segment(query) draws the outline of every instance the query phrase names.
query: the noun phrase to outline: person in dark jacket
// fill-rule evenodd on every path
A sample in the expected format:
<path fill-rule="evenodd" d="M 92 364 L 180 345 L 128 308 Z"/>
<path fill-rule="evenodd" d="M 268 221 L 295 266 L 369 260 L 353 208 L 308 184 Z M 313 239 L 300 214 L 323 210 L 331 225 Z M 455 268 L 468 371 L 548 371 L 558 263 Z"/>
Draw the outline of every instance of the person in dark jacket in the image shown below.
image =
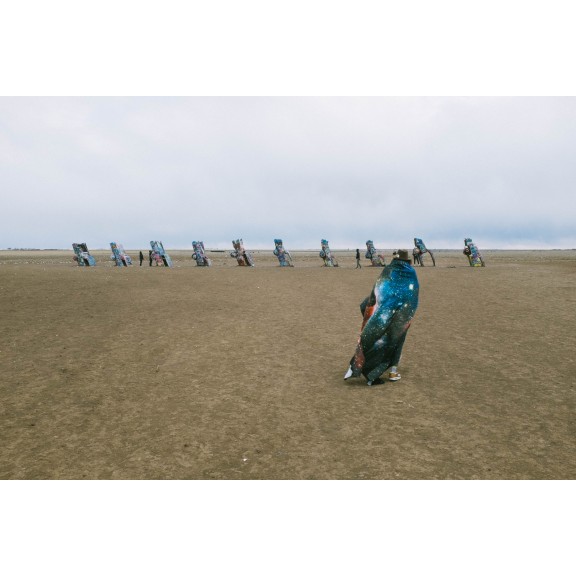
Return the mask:
<path fill-rule="evenodd" d="M 144 259 L 144 257 L 142 251 L 140 251 L 139 254 L 139 261 L 141 267 Z"/>
<path fill-rule="evenodd" d="M 360 258 L 360 254 L 359 249 L 356 249 L 356 257 L 355 255 L 356 261 L 356 269 L 361 268 Z"/>
<path fill-rule="evenodd" d="M 413 317 L 418 305 L 419 285 L 416 272 L 412 266 L 408 250 L 398 250 L 389 265 L 385 266 L 370 295 L 360 305 L 363 321 L 362 327 L 356 350 L 344 379 L 364 375 L 369 386 L 376 381 L 384 372 L 389 371 L 388 380 L 396 381 L 401 378 L 397 368 L 400 361 L 403 345 Z"/>
<path fill-rule="evenodd" d="M 153 259 L 153 254 L 152 250 L 149 250 L 149 265 L 151 268 Z"/>

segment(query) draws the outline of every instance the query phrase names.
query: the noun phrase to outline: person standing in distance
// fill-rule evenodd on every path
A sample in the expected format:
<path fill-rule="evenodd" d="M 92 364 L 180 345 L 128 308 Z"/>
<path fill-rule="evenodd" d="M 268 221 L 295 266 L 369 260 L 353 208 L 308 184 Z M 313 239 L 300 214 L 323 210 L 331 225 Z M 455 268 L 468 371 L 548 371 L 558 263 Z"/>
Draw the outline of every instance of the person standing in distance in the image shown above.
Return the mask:
<path fill-rule="evenodd" d="M 360 268 L 361 270 L 360 255 L 359 249 L 356 249 L 356 257 L 355 255 L 356 261 L 356 269 Z"/>

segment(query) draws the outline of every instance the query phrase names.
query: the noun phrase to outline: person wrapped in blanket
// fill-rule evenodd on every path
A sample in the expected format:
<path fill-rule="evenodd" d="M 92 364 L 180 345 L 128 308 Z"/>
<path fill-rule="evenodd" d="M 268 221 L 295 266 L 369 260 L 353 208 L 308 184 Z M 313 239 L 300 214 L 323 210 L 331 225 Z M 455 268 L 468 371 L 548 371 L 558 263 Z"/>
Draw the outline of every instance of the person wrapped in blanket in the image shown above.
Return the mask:
<path fill-rule="evenodd" d="M 401 379 L 398 369 L 404 342 L 413 317 L 418 306 L 419 286 L 416 272 L 412 266 L 408 250 L 398 250 L 389 265 L 385 267 L 375 284 L 370 296 L 361 303 L 360 309 L 364 319 L 356 350 L 344 379 L 364 375 L 369 386 L 380 381 L 380 376 L 388 371 L 388 380 L 396 381 Z"/>

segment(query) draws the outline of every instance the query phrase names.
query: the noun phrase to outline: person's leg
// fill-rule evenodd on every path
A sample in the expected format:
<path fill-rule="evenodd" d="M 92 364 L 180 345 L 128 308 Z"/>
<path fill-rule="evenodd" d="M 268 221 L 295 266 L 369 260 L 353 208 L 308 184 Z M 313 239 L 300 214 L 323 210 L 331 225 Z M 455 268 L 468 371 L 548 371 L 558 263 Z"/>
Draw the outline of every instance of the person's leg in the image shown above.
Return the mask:
<path fill-rule="evenodd" d="M 393 356 L 391 359 L 391 365 L 389 369 L 389 373 L 388 380 L 393 381 L 397 381 L 401 379 L 401 375 L 398 371 L 398 366 L 401 360 L 403 346 L 407 335 L 408 328 L 402 335 L 399 339 Z"/>
<path fill-rule="evenodd" d="M 389 375 L 388 380 L 393 381 L 397 381 L 401 379 L 401 376 L 398 371 L 397 366 L 391 366 L 389 370 Z"/>

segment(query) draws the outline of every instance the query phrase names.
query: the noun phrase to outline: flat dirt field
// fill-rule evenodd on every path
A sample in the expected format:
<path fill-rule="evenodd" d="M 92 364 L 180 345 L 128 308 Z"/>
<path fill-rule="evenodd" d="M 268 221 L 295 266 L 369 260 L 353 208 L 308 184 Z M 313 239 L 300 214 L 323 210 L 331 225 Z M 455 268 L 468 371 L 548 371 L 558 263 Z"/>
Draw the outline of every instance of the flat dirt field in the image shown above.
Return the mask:
<path fill-rule="evenodd" d="M 127 269 L 115 269 L 107 252 L 94 252 L 99 264 L 93 269 L 76 267 L 69 251 L 0 251 L 0 479 L 567 479 L 576 477 L 576 251 L 521 252 L 485 251 L 486 268 L 471 269 L 461 251 L 436 251 L 437 267 L 419 267 L 420 305 L 407 338 L 400 367 L 402 381 L 368 387 L 364 379 L 343 381 L 361 326 L 360 301 L 368 295 L 381 270 L 365 266 L 355 271 L 354 252 L 334 252 L 342 267 L 323 269 L 317 250 L 293 253 L 296 268 L 280 268 L 270 251 L 254 252 L 256 268 L 240 268 L 227 253 L 209 253 L 215 264 L 210 268 L 197 268 L 187 252 L 172 252 L 174 269 L 137 265 Z"/>

